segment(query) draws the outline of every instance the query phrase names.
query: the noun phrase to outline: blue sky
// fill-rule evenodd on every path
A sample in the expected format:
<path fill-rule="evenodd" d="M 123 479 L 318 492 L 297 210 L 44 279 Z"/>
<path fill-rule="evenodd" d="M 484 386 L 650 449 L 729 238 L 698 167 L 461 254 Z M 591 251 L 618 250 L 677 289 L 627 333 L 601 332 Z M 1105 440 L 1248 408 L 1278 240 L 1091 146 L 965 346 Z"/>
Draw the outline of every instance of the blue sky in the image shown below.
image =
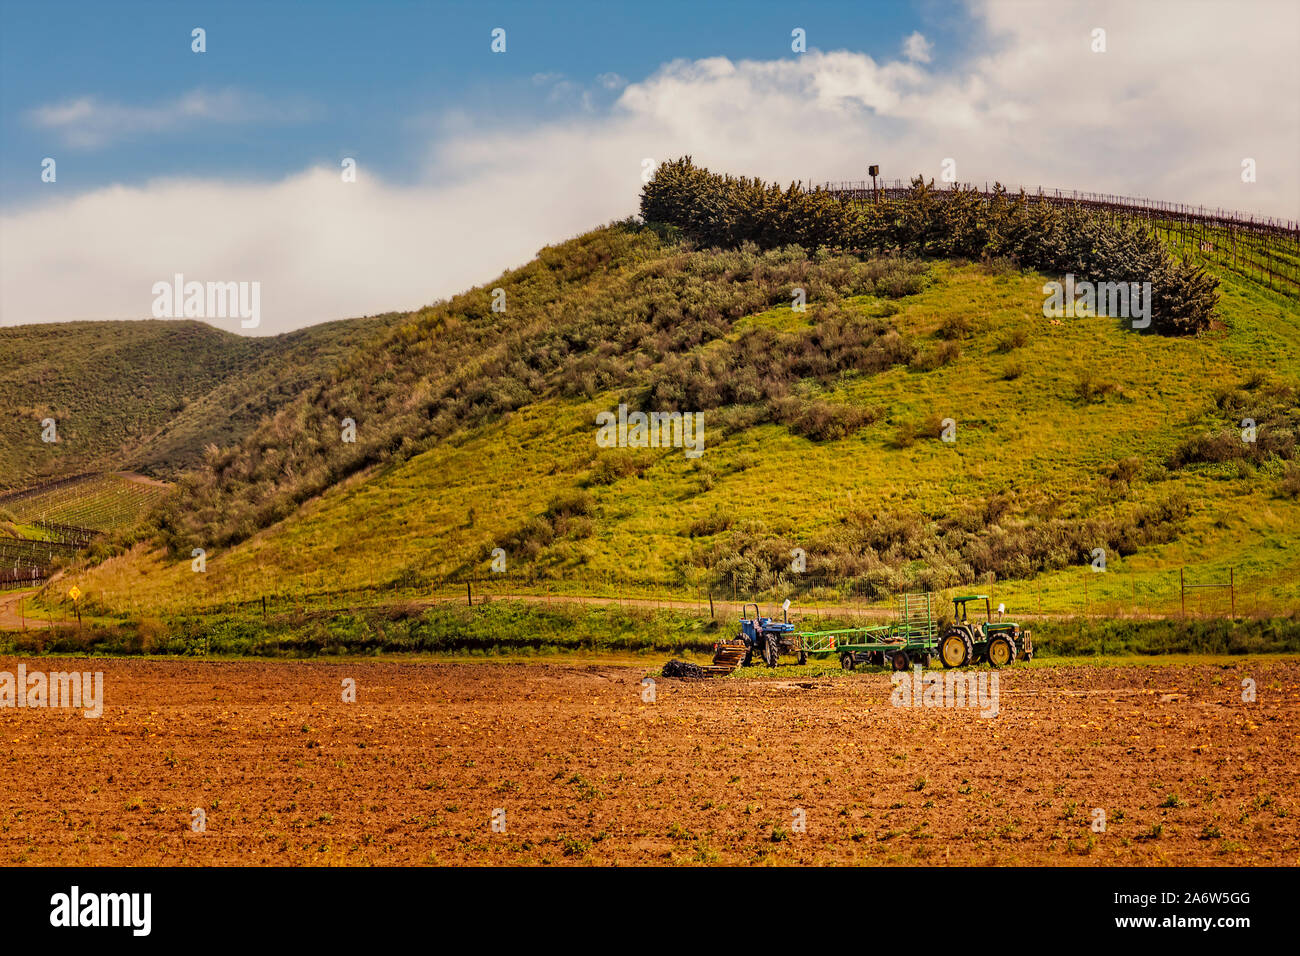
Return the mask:
<path fill-rule="evenodd" d="M 421 120 L 460 111 L 486 126 L 503 127 L 520 117 L 558 116 L 583 107 L 582 92 L 596 109 L 612 104 L 620 93 L 596 78 L 641 79 L 674 58 L 768 59 L 792 57 L 790 31 L 801 26 L 813 48 L 850 48 L 881 58 L 895 53 L 906 36 L 919 29 L 941 49 L 957 52 L 967 14 L 958 4 L 822 3 L 580 2 L 555 6 L 537 3 L 179 2 L 5 2 L 0 46 L 0 166 L 3 201 L 9 205 L 40 194 L 41 182 L 31 174 L 45 155 L 59 158 L 59 180 L 73 190 L 166 176 L 270 177 L 350 155 L 396 183 L 421 179 L 429 131 Z M 107 130 L 103 143 L 76 145 L 32 116 L 37 109 L 92 98 L 95 103 L 163 107 L 197 89 L 215 97 L 230 93 L 246 122 L 181 122 L 147 136 Z M 505 55 L 492 54 L 490 33 L 495 26 L 507 29 Z M 198 25 L 207 30 L 207 53 L 191 52 L 191 30 Z"/>
<path fill-rule="evenodd" d="M 271 334 L 321 321 L 420 306 L 493 279 L 548 245 L 635 212 L 644 169 L 687 152 L 709 168 L 781 181 L 859 179 L 876 162 L 888 178 L 939 177 L 950 167 L 960 181 L 1079 189 L 1236 209 L 1300 220 L 1300 5 L 1293 0 L 995 0 L 787 3 L 346 3 L 0 2 L 0 324 L 150 316 L 153 284 L 179 273 L 199 281 L 259 282 L 264 320 L 242 334 Z M 191 29 L 206 29 L 206 53 L 191 52 Z M 491 52 L 491 30 L 506 29 L 506 53 Z M 791 50 L 793 29 L 806 30 L 806 52 Z M 56 161 L 55 181 L 42 181 L 42 161 Z M 344 158 L 356 161 L 355 182 L 340 174 Z"/>

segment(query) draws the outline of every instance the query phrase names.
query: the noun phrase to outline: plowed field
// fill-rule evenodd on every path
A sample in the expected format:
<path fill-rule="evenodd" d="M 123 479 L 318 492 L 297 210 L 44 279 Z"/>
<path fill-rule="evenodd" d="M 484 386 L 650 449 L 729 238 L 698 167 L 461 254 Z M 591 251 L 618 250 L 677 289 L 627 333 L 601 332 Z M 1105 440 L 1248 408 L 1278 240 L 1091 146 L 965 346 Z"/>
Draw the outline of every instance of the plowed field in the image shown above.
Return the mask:
<path fill-rule="evenodd" d="M 69 710 L 0 708 L 0 864 L 629 864 L 756 863 L 1295 864 L 1300 861 L 1300 663 L 1273 659 L 1184 664 L 1018 666 L 1000 672 L 997 717 L 971 709 L 893 707 L 888 673 L 679 682 L 660 678 L 652 702 L 642 701 L 643 666 L 562 664 L 85 660 L 43 658 L 22 661 L 30 671 L 103 671 L 106 703 L 98 720 Z M 344 680 L 356 681 L 356 702 L 343 701 Z M 1255 702 L 1242 701 L 1246 678 L 1255 681 Z M 8 657 L 0 669 L 15 674 L 19 661 Z"/>

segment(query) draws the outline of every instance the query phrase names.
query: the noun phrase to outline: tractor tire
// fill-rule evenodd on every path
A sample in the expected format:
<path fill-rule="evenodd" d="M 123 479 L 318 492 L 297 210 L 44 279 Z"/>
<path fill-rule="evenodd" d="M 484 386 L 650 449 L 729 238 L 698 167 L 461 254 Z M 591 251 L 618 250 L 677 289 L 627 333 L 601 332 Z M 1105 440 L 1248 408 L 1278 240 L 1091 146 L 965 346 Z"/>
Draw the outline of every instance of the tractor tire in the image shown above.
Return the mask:
<path fill-rule="evenodd" d="M 801 648 L 798 652 L 798 664 L 802 666 L 806 665 L 808 659 L 807 652 Z"/>
<path fill-rule="evenodd" d="M 772 668 L 776 668 L 779 657 L 779 646 L 776 638 L 770 635 L 766 641 L 764 648 L 763 658 L 767 667 Z"/>
<path fill-rule="evenodd" d="M 1016 660 L 1017 652 L 1012 639 L 1002 635 L 992 637 L 987 646 L 986 656 L 991 667 L 998 668 L 1010 665 Z"/>
<path fill-rule="evenodd" d="M 850 671 L 854 669 L 856 662 L 854 656 L 851 652 L 846 652 L 841 655 L 840 660 L 841 668 Z"/>
<path fill-rule="evenodd" d="M 974 654 L 970 638 L 961 631 L 951 631 L 941 639 L 939 650 L 939 657 L 945 668 L 953 668 L 963 666 L 969 662 Z"/>
<path fill-rule="evenodd" d="M 893 671 L 906 671 L 910 668 L 911 662 L 907 652 L 902 650 L 898 650 L 891 655 L 891 663 Z"/>
<path fill-rule="evenodd" d="M 753 666 L 753 650 L 752 646 L 747 646 L 741 665 L 743 667 L 749 667 Z"/>

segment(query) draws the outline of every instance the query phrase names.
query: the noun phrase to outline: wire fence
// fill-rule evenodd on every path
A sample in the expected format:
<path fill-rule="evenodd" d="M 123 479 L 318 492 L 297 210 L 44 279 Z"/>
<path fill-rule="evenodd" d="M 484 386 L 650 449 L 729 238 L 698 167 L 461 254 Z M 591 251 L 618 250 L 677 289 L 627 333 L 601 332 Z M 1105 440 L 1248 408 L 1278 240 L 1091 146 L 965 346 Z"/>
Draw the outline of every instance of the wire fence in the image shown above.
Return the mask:
<path fill-rule="evenodd" d="M 1032 186 L 1007 186 L 1005 195 L 1014 199 L 1022 190 L 1027 202 L 1083 208 L 1111 218 L 1138 219 L 1147 223 L 1168 242 L 1177 256 L 1206 262 L 1246 277 L 1287 298 L 1300 298 L 1300 221 L 1254 215 L 1222 209 L 1134 197 Z M 818 187 L 845 202 L 858 204 L 906 199 L 911 191 L 911 183 L 897 180 L 886 182 L 830 182 Z M 967 183 L 962 188 L 974 188 L 988 200 L 997 194 L 987 182 L 982 189 Z M 934 194 L 941 199 L 946 194 L 942 189 Z"/>
<path fill-rule="evenodd" d="M 518 600 L 546 606 L 618 607 L 639 611 L 662 610 L 723 619 L 740 617 L 745 605 L 758 604 L 762 614 L 779 617 L 784 598 L 792 600 L 791 619 L 856 619 L 879 622 L 895 616 L 894 597 L 857 582 L 805 581 L 764 589 L 648 578 L 549 578 L 530 573 L 501 573 L 471 576 L 451 576 L 414 587 L 397 587 L 390 581 L 340 587 L 327 575 L 289 591 L 259 590 L 205 607 L 208 612 L 272 615 L 301 613 L 402 612 L 436 603 L 478 607 L 495 602 Z M 938 607 L 950 609 L 953 595 L 986 594 L 993 610 L 1005 603 L 1007 619 L 1045 619 L 1276 618 L 1300 614 L 1300 572 L 1245 575 L 1232 568 L 1219 572 L 1185 568 L 1140 575 L 1126 571 L 1094 572 L 1082 569 L 1070 580 L 1015 581 L 966 584 L 935 591 Z"/>

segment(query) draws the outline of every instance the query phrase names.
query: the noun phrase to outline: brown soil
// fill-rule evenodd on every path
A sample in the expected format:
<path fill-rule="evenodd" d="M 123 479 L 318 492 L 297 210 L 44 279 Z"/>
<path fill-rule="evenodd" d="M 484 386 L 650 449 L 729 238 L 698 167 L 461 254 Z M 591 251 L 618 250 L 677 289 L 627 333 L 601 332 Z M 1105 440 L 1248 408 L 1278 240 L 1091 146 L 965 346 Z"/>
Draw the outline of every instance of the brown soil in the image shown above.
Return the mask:
<path fill-rule="evenodd" d="M 107 704 L 99 720 L 64 710 L 0 709 L 0 864 L 455 864 L 632 863 L 1295 864 L 1300 861 L 1298 662 L 1234 660 L 1220 664 L 1016 667 L 1000 673 L 1000 714 L 989 720 L 972 710 L 891 707 L 889 674 L 657 682 L 655 703 L 641 701 L 643 669 L 613 665 L 26 659 L 29 670 L 102 670 Z M 343 679 L 356 680 L 357 703 L 341 701 Z M 195 807 L 206 810 L 206 833 L 190 831 Z M 1242 680 L 1256 681 L 1258 701 L 1242 703 Z M 1094 807 L 1108 815 L 1105 833 L 1091 830 Z M 490 827 L 495 808 L 506 810 L 504 834 Z M 793 829 L 796 808 L 806 814 L 806 833 Z M 0 657 L 0 671 L 16 672 L 18 659 Z"/>

